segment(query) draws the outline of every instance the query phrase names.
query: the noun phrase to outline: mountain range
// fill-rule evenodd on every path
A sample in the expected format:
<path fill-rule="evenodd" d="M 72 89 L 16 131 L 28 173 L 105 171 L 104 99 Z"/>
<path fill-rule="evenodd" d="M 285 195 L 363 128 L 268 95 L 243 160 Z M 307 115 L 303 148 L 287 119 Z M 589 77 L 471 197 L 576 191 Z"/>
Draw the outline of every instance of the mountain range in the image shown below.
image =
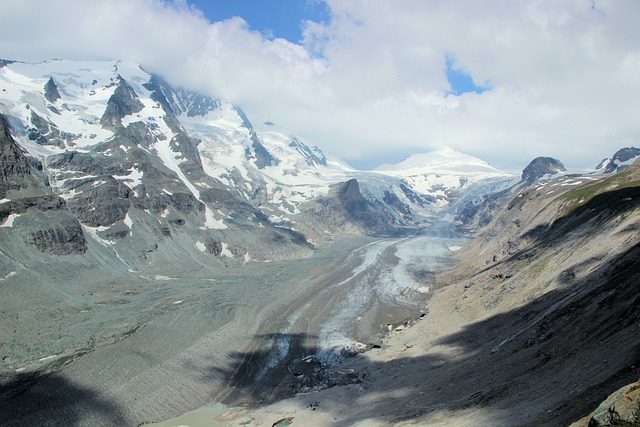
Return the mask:
<path fill-rule="evenodd" d="M 158 312 L 177 309 L 182 302 L 175 290 L 160 291 L 159 282 L 216 280 L 229 267 L 237 275 L 247 266 L 308 259 L 323 248 L 350 238 L 402 238 L 421 234 L 444 218 L 475 238 L 463 252 L 470 254 L 445 276 L 452 283 L 464 284 L 464 291 L 491 314 L 514 307 L 518 298 L 528 301 L 554 290 L 559 297 L 544 300 L 545 314 L 538 310 L 519 333 L 506 329 L 491 354 L 535 346 L 541 365 L 560 351 L 548 348 L 552 332 L 588 340 L 589 334 L 576 334 L 561 316 L 584 320 L 579 307 L 590 307 L 594 318 L 611 330 L 613 317 L 637 326 L 637 314 L 627 302 L 605 312 L 618 293 L 633 301 L 631 268 L 637 265 L 637 147 L 622 148 L 589 172 L 569 173 L 558 159 L 537 157 L 518 175 L 493 168 L 482 160 L 447 147 L 363 172 L 270 122 L 255 126 L 239 106 L 173 86 L 135 63 L 54 60 L 36 63 L 0 60 L 0 290 L 2 309 L 3 400 L 7 401 L 29 389 L 39 377 L 66 369 L 88 354 L 134 335 Z M 618 374 L 635 357 L 632 352 L 617 358 L 618 365 L 602 374 L 598 384 L 618 386 L 630 376 Z M 137 294 L 154 296 L 151 303 L 134 300 L 135 317 L 129 306 L 112 309 Z M 630 275 L 614 284 L 616 264 Z M 588 284 L 598 274 L 606 294 Z M 559 288 L 582 285 L 583 291 L 561 293 Z M 593 236 L 602 240 L 603 253 L 596 253 Z M 89 304 L 98 314 L 86 321 Z M 638 345 L 636 341 L 614 341 L 616 345 Z M 514 365 L 523 362 L 517 357 L 504 357 Z M 602 330 L 589 330 L 603 342 Z M 529 286 L 520 271 L 528 271 Z"/>
<path fill-rule="evenodd" d="M 270 124 L 259 133 L 238 106 L 173 87 L 157 76 L 149 74 L 135 64 L 52 61 L 36 64 L 8 63 L 0 71 L 5 144 L 27 163 L 31 162 L 31 184 L 5 190 L 3 219 L 11 215 L 16 228 L 34 229 L 24 208 L 16 205 L 23 196 L 40 196 L 54 200 L 67 219 L 65 225 L 34 231 L 25 239 L 43 250 L 56 254 L 83 253 L 89 240 L 115 248 L 122 246 L 148 253 L 147 262 L 170 245 L 163 237 L 186 239 L 199 235 L 191 241 L 181 240 L 182 248 L 220 256 L 223 252 L 229 260 L 266 260 L 299 255 L 337 234 L 356 232 L 389 232 L 412 226 L 422 217 L 428 218 L 457 197 L 460 189 L 490 178 L 507 185 L 513 176 L 495 169 L 482 161 L 447 148 L 407 160 L 384 170 L 366 172 L 356 171 L 343 162 L 326 156 L 320 149 Z M 133 237 L 136 228 L 151 230 L 157 237 L 143 244 Z"/>

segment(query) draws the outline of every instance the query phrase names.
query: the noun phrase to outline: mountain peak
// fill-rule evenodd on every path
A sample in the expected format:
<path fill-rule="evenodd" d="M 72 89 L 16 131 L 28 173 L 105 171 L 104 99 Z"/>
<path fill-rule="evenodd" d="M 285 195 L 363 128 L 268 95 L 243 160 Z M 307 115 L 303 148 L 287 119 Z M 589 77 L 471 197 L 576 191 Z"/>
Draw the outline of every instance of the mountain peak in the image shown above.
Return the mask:
<path fill-rule="evenodd" d="M 531 183 L 540 178 L 546 175 L 554 175 L 560 172 L 566 171 L 565 166 L 557 159 L 550 157 L 536 157 L 523 171 L 522 176 L 522 180 Z"/>
<path fill-rule="evenodd" d="M 612 173 L 623 169 L 633 163 L 636 159 L 640 157 L 640 149 L 633 147 L 626 147 L 619 150 L 610 158 L 604 158 L 596 168 L 596 169 L 605 173 Z"/>
<path fill-rule="evenodd" d="M 399 175 L 432 174 L 448 175 L 485 173 L 496 174 L 505 174 L 491 166 L 486 162 L 476 157 L 462 153 L 450 147 L 446 146 L 429 152 L 412 154 L 400 162 L 395 164 L 384 164 L 374 170 L 384 172 L 392 172 Z"/>

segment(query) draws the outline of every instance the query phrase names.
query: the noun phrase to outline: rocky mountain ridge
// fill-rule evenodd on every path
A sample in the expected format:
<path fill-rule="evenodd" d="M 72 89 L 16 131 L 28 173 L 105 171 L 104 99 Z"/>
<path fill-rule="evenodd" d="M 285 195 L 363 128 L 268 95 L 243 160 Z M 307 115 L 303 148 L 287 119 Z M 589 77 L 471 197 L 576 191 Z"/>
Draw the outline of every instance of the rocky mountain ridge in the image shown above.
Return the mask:
<path fill-rule="evenodd" d="M 0 109 L 11 129 L 7 135 L 48 183 L 42 189 L 63 199 L 62 206 L 82 224 L 80 238 L 132 250 L 152 265 L 155 249 L 173 245 L 172 237 L 178 235 L 190 249 L 219 256 L 224 252 L 205 248 L 228 247 L 223 262 L 261 260 L 304 255 L 311 247 L 345 233 L 389 233 L 417 227 L 462 194 L 471 184 L 488 179 L 509 182 L 512 176 L 485 165 L 475 167 L 483 162 L 451 150 L 425 158 L 426 164 L 410 170 L 400 164 L 394 171 L 368 172 L 355 171 L 272 124 L 259 133 L 239 106 L 174 87 L 132 63 L 50 61 L 34 64 L 6 61 L 0 71 Z M 130 241 L 135 228 L 153 230 L 145 245 Z M 430 167 L 427 163 L 440 156 L 446 160 Z M 191 230 L 204 230 L 197 240 Z M 443 171 L 442 164 L 459 165 Z M 49 253 L 67 253 L 50 247 Z M 348 188 L 347 196 L 336 188 Z M 19 220 L 10 228 L 22 228 Z"/>
<path fill-rule="evenodd" d="M 604 173 L 610 173 L 621 170 L 634 163 L 637 158 L 640 157 L 640 149 L 633 147 L 625 147 L 616 152 L 611 158 L 605 158 L 596 166 L 596 170 L 601 171 Z"/>
<path fill-rule="evenodd" d="M 443 281 L 454 284 L 447 292 L 460 292 L 466 301 L 458 303 L 472 319 L 489 329 L 477 328 L 478 336 L 488 340 L 478 348 L 486 354 L 486 360 L 499 364 L 503 372 L 508 372 L 509 383 L 488 381 L 483 394 L 490 394 L 500 389 L 512 390 L 513 397 L 493 397 L 496 406 L 512 406 L 513 412 L 536 413 L 526 421 L 536 425 L 566 425 L 594 409 L 610 392 L 637 379 L 637 368 L 640 357 L 637 330 L 640 320 L 638 316 L 638 251 L 640 243 L 640 162 L 613 174 L 557 177 L 517 186 L 489 198 L 478 215 L 492 214 L 482 220 L 474 219 L 478 235 L 464 251 L 456 253 L 461 263 L 443 276 Z M 547 391 L 535 402 L 515 397 L 516 391 L 531 390 L 543 387 Z M 513 421 L 513 425 L 529 425 L 523 421 Z"/>

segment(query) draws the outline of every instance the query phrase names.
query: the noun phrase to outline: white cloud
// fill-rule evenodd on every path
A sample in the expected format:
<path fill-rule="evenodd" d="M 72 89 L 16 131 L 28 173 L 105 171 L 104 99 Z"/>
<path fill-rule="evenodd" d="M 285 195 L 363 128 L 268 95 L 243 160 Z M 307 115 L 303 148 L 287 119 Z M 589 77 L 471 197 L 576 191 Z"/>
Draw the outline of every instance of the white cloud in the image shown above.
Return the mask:
<path fill-rule="evenodd" d="M 520 169 L 536 155 L 552 155 L 572 166 L 589 167 L 624 145 L 640 145 L 640 125 L 637 114 L 640 109 L 640 2 L 633 0 L 533 0 L 521 3 L 508 0 L 473 0 L 450 2 L 423 0 L 326 0 L 332 12 L 332 21 L 325 24 L 307 22 L 303 46 L 280 39 L 270 40 L 253 31 L 239 18 L 212 24 L 182 1 L 173 3 L 156 0 L 60 1 L 5 0 L 0 18 L 0 44 L 6 58 L 31 61 L 57 57 L 76 59 L 119 58 L 141 62 L 146 68 L 164 74 L 170 81 L 239 103 L 255 121 L 270 120 L 292 130 L 331 153 L 360 164 L 397 160 L 407 153 L 448 145 L 503 167 Z M 481 94 L 445 95 L 450 88 L 446 76 L 446 54 L 455 59 L 455 66 L 472 75 L 475 82 L 493 88 Z"/>

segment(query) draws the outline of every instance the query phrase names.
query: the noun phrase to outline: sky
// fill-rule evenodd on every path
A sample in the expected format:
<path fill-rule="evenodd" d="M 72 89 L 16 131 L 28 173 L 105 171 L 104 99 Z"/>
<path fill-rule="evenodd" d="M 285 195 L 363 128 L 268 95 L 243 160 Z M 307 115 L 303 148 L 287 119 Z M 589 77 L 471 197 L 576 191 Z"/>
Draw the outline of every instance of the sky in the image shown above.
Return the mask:
<path fill-rule="evenodd" d="M 371 168 L 380 164 L 400 161 L 410 154 L 447 146 L 483 159 L 500 169 L 519 171 L 536 156 L 553 156 L 573 168 L 591 168 L 620 148 L 640 144 L 640 0 L 454 0 L 107 0 L 4 0 L 0 17 L 0 58 L 35 62 L 51 58 L 134 61 L 165 77 L 169 82 L 235 103 L 243 108 L 254 124 L 270 121 L 296 134 L 309 143 L 360 168 Z"/>

